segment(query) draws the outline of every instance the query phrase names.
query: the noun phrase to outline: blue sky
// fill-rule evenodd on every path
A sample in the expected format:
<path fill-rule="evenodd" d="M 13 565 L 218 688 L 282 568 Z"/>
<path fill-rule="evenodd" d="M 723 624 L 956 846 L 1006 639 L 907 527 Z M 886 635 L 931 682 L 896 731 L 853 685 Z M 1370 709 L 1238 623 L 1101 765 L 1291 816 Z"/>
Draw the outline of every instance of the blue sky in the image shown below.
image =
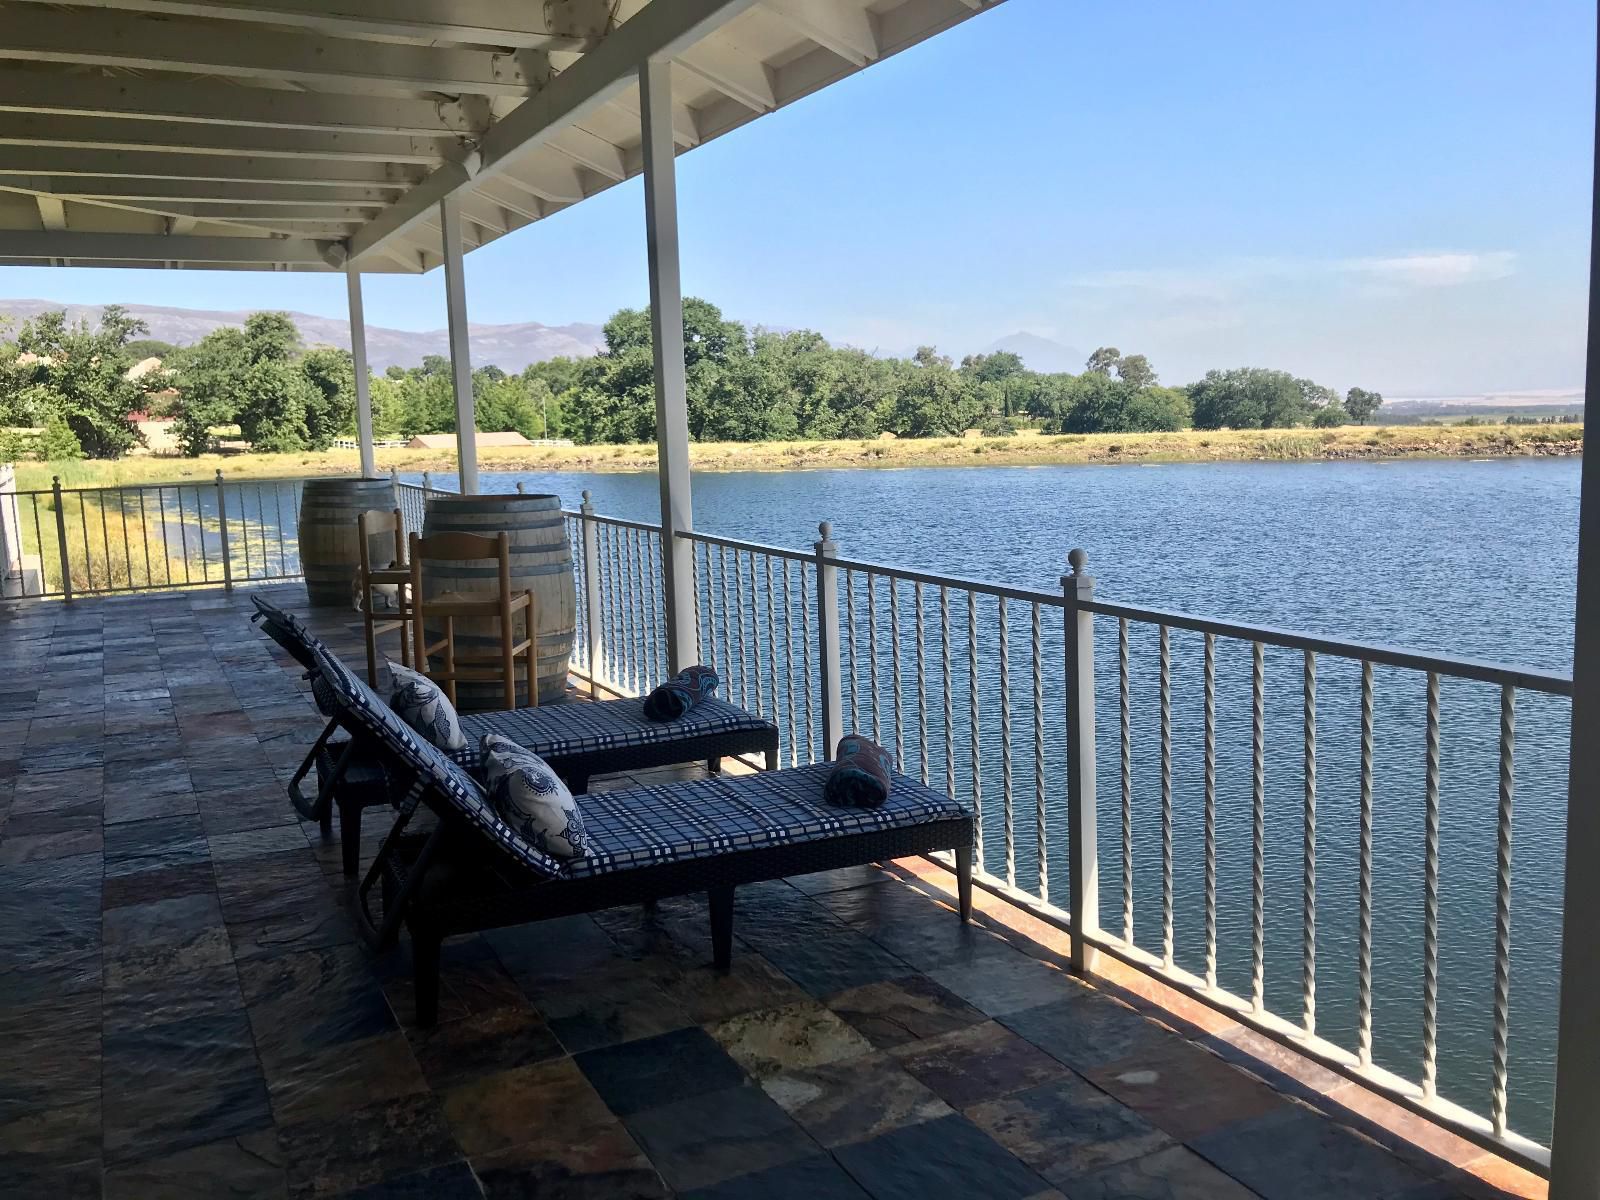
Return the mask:
<path fill-rule="evenodd" d="M 1278 365 L 1340 388 L 1361 384 L 1395 396 L 1577 387 L 1582 377 L 1593 115 L 1595 7 L 1586 0 L 1228 3 L 1010 1 L 948 33 L 679 159 L 684 286 L 747 322 L 818 328 L 832 339 L 897 353 L 926 341 L 959 355 L 1021 329 L 1085 350 L 1107 343 L 1148 354 L 1167 383 L 1186 383 L 1211 366 Z M 645 297 L 641 191 L 634 181 L 468 256 L 469 306 L 473 321 L 596 321 Z M 0 268 L 0 294 L 85 302 L 124 301 L 212 308 L 281 307 L 342 316 L 344 290 L 338 277 Z M 445 323 L 438 272 L 422 278 L 369 277 L 368 322 L 420 330 Z"/>

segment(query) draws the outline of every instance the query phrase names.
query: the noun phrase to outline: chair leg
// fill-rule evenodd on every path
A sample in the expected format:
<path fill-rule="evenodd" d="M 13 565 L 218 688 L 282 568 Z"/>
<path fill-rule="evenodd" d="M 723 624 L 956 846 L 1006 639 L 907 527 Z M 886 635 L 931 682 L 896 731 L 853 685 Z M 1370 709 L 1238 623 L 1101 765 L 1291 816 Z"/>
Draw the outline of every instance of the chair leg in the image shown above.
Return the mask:
<path fill-rule="evenodd" d="M 708 897 L 713 946 L 714 964 L 718 970 L 728 970 L 731 964 L 734 894 L 732 885 L 715 887 L 708 891 Z"/>
<path fill-rule="evenodd" d="M 708 773 L 714 776 L 721 774 L 722 766 L 722 759 L 720 755 L 707 759 L 707 767 Z"/>
<path fill-rule="evenodd" d="M 765 769 L 769 771 L 774 771 L 778 769 L 779 765 L 779 749 L 775 746 L 765 751 Z"/>
<path fill-rule="evenodd" d="M 340 804 L 340 828 L 343 874 L 347 877 L 355 877 L 359 869 L 362 810 L 360 803 Z"/>
<path fill-rule="evenodd" d="M 376 638 L 371 611 L 365 611 L 363 615 L 363 621 L 367 662 L 368 685 L 373 688 L 377 688 Z M 365 593 L 367 598 L 364 602 L 365 607 L 371 609 L 370 588 Z"/>
<path fill-rule="evenodd" d="M 429 1029 L 437 1023 L 440 986 L 440 955 L 442 939 L 431 932 L 413 926 L 411 930 L 414 997 L 417 1025 Z"/>
<path fill-rule="evenodd" d="M 972 846 L 960 846 L 955 848 L 957 872 L 959 916 L 962 923 L 970 923 L 972 908 Z"/>

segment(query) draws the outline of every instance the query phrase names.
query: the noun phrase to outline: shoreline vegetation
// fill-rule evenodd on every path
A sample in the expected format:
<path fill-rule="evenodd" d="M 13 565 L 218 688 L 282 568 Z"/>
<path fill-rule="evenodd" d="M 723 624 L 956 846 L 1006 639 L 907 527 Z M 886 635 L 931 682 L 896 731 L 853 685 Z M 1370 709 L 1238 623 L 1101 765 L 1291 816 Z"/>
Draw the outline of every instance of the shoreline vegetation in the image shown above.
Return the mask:
<path fill-rule="evenodd" d="M 981 466 L 1103 465 L 1141 463 L 1265 462 L 1576 456 L 1582 453 L 1583 425 L 1480 425 L 1472 426 L 1344 426 L 1330 429 L 1198 430 L 1150 433 L 1055 434 L 1019 433 L 1010 436 L 850 439 L 819 441 L 699 442 L 690 444 L 691 466 L 696 471 L 766 471 Z M 48 489 L 55 474 L 67 488 L 208 480 L 220 469 L 229 480 L 355 473 L 359 459 L 354 449 L 276 453 L 220 453 L 191 457 L 136 455 L 121 459 L 16 463 L 18 489 Z M 653 443 L 481 448 L 479 470 L 592 473 L 654 471 L 656 455 Z M 383 449 L 376 452 L 381 471 L 453 473 L 454 451 Z"/>

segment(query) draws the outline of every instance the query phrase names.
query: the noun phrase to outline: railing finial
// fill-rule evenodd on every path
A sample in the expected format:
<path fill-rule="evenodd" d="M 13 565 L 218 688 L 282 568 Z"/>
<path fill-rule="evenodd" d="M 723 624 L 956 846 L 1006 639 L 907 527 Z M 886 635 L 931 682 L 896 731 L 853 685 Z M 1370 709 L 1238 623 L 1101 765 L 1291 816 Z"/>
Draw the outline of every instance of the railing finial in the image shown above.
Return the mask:
<path fill-rule="evenodd" d="M 590 489 L 584 489 L 582 492 L 582 499 L 584 503 L 590 503 L 592 499 L 592 493 Z"/>
<path fill-rule="evenodd" d="M 830 541 L 832 537 L 832 529 L 831 522 L 824 520 L 818 526 L 820 537 L 822 541 Z"/>
<path fill-rule="evenodd" d="M 1073 575 L 1082 575 L 1086 560 L 1086 552 L 1080 548 L 1075 548 L 1069 551 L 1068 562 Z"/>

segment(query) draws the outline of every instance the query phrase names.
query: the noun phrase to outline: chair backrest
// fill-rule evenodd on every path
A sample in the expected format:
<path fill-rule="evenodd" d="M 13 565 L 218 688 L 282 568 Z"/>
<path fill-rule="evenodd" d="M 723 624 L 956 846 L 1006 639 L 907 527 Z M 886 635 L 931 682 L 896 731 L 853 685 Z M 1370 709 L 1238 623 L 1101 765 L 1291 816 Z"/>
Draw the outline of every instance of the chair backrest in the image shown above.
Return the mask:
<path fill-rule="evenodd" d="M 317 657 L 319 651 L 327 652 L 327 648 L 304 624 L 299 618 L 279 608 L 257 594 L 250 597 L 257 611 L 250 620 L 262 622 L 262 629 L 292 655 L 300 665 L 308 670 L 316 670 L 318 666 Z"/>
<path fill-rule="evenodd" d="M 453 589 L 464 595 L 483 595 L 487 601 L 491 596 L 503 605 L 509 604 L 510 583 L 509 535 L 504 531 L 492 536 L 453 531 L 446 531 L 425 537 L 413 532 L 409 539 L 409 559 L 412 578 L 413 602 L 421 612 L 426 603 L 426 593 L 423 583 L 425 562 L 495 561 L 498 565 L 497 582 L 492 592 L 486 588 L 465 590 Z"/>
<path fill-rule="evenodd" d="M 392 532 L 394 548 L 392 563 L 397 566 L 404 566 L 406 549 L 404 519 L 401 510 L 366 510 L 357 516 L 360 563 L 363 579 L 375 568 L 370 558 L 370 537 Z M 387 564 L 379 564 L 380 569 Z"/>

